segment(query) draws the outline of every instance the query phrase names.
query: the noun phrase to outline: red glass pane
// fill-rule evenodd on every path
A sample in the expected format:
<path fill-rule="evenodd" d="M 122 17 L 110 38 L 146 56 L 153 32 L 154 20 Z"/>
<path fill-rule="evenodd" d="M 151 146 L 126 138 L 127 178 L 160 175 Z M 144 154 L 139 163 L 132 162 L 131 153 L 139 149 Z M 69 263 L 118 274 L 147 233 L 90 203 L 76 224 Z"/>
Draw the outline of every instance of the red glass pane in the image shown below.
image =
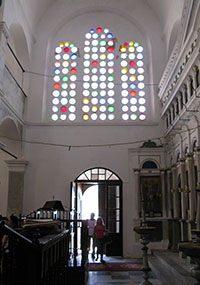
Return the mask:
<path fill-rule="evenodd" d="M 113 47 L 109 47 L 108 50 L 108 52 L 113 52 L 114 48 Z"/>
<path fill-rule="evenodd" d="M 97 66 L 98 64 L 98 62 L 97 61 L 93 61 L 92 64 L 92 66 Z"/>
<path fill-rule="evenodd" d="M 129 65 L 133 67 L 134 65 L 135 67 L 135 62 L 134 61 L 130 61 L 129 64 Z"/>
<path fill-rule="evenodd" d="M 136 91 L 132 90 L 130 93 L 131 96 L 135 96 L 136 95 Z"/>
<path fill-rule="evenodd" d="M 63 106 L 60 108 L 61 112 L 66 112 L 67 110 L 66 106 Z"/>
<path fill-rule="evenodd" d="M 100 33 L 102 30 L 101 26 L 100 28 L 99 26 L 96 30 L 96 32 Z"/>
<path fill-rule="evenodd" d="M 70 72 L 72 73 L 70 74 L 75 74 L 76 72 L 76 68 L 72 68 Z"/>
<path fill-rule="evenodd" d="M 53 84 L 54 89 L 59 89 L 60 85 L 59 83 L 54 83 L 54 86 Z"/>
<path fill-rule="evenodd" d="M 126 41 L 124 44 L 125 47 L 129 45 L 128 44 Z"/>
<path fill-rule="evenodd" d="M 68 52 L 69 50 L 68 46 L 67 48 L 66 46 L 64 49 L 64 52 Z"/>

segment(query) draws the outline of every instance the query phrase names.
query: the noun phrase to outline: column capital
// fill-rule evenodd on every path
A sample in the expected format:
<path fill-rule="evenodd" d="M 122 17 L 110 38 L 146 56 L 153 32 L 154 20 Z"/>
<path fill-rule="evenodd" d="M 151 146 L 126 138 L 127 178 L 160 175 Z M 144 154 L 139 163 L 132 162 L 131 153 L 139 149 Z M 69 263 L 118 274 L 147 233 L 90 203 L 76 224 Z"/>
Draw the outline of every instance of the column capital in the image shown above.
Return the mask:
<path fill-rule="evenodd" d="M 9 35 L 9 30 L 6 24 L 6 22 L 2 21 L 0 21 L 0 33 L 3 33 L 6 39 L 8 39 L 10 34 Z"/>
<path fill-rule="evenodd" d="M 180 160 L 179 161 L 183 163 L 185 162 L 185 158 L 180 158 Z"/>
<path fill-rule="evenodd" d="M 7 164 L 9 171 L 18 172 L 24 172 L 26 167 L 27 166 L 29 162 L 23 158 L 18 158 L 20 159 L 5 160 L 6 165 Z"/>
<path fill-rule="evenodd" d="M 191 152 L 189 153 L 187 153 L 186 156 L 186 160 L 191 160 L 193 157 L 193 153 Z"/>
<path fill-rule="evenodd" d="M 170 168 L 167 169 L 167 174 L 171 174 L 172 173 L 172 169 Z"/>

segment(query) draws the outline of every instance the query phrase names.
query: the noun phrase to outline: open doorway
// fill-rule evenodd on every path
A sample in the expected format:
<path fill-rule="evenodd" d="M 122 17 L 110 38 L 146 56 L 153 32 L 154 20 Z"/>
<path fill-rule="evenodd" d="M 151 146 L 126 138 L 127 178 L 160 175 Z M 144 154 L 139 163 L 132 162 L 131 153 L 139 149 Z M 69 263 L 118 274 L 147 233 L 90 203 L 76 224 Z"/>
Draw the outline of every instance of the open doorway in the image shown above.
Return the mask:
<path fill-rule="evenodd" d="M 82 219 L 87 220 L 85 219 L 90 219 L 91 212 L 92 213 L 94 213 L 96 218 L 97 217 L 99 216 L 99 206 L 98 208 L 99 200 L 99 189 L 98 184 L 96 184 L 89 187 L 88 188 L 83 194 L 82 197 Z"/>
<path fill-rule="evenodd" d="M 108 230 L 112 243 L 108 244 L 106 250 L 107 255 L 114 256 L 123 256 L 122 241 L 122 227 L 123 229 L 122 220 L 122 181 L 115 173 L 110 170 L 103 168 L 92 168 L 81 173 L 72 184 L 71 195 L 71 208 L 75 214 L 74 218 L 81 219 L 86 219 L 90 217 L 91 212 L 95 212 L 95 217 L 101 216 L 105 223 L 106 229 Z"/>

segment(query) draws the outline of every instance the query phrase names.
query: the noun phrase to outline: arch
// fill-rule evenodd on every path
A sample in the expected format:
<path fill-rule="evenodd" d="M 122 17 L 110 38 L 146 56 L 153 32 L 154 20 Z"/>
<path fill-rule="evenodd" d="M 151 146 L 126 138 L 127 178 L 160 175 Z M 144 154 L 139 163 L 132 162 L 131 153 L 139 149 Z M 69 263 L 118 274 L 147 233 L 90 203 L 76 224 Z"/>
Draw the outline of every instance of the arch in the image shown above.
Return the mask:
<path fill-rule="evenodd" d="M 15 48 L 16 54 L 20 62 L 26 70 L 29 65 L 29 55 L 28 46 L 26 38 L 24 31 L 22 27 L 19 23 L 12 23 L 9 29 L 11 38 Z"/>
<path fill-rule="evenodd" d="M 149 159 L 145 160 L 146 161 L 142 162 L 141 167 L 143 169 L 158 169 L 159 167 L 157 162 L 151 159 L 152 160 L 147 160 Z"/>
<path fill-rule="evenodd" d="M 94 167 L 86 170 L 80 174 L 78 176 L 72 184 L 71 193 L 71 208 L 74 212 L 76 217 L 77 213 L 81 216 L 82 212 L 79 213 L 79 209 L 82 202 L 80 200 L 78 194 L 78 189 L 81 189 L 82 193 L 92 185 L 96 185 L 98 188 L 98 199 L 97 197 L 98 211 L 99 215 L 102 217 L 105 223 L 106 227 L 112 236 L 113 240 L 115 240 L 115 244 L 116 245 L 112 244 L 107 247 L 107 255 L 118 256 L 122 256 L 123 254 L 122 238 L 123 234 L 123 214 L 122 191 L 122 181 L 117 174 L 110 170 L 106 168 L 100 167 Z"/>
<path fill-rule="evenodd" d="M 22 87 L 24 91 L 28 91 L 28 83 L 29 75 L 27 72 L 25 77 L 24 75 L 26 70 L 30 69 L 29 68 L 30 59 L 29 55 L 28 46 L 26 38 L 24 31 L 22 27 L 19 23 L 12 23 L 9 29 L 10 33 L 10 37 L 8 40 L 8 45 L 6 51 L 6 65 L 9 69 L 17 82 Z"/>
<path fill-rule="evenodd" d="M 12 139 L 19 139 L 21 136 L 19 128 L 14 120 L 15 119 L 13 119 L 9 117 L 5 117 L 0 123 L 0 136 L 8 137 Z"/>
<path fill-rule="evenodd" d="M 109 181 L 107 180 L 111 181 L 113 180 L 116 181 L 116 180 L 121 181 L 120 177 L 114 172 L 106 168 L 96 167 L 92 168 L 90 168 L 84 171 L 76 177 L 75 181 L 77 182 L 80 181 Z"/>
<path fill-rule="evenodd" d="M 21 131 L 19 128 L 19 127 L 13 119 L 9 117 L 4 118 L 0 123 L 0 141 L 5 145 L 5 149 L 9 150 L 9 152 L 16 156 L 20 156 L 18 155 L 21 154 Z"/>
<path fill-rule="evenodd" d="M 193 152 L 194 152 L 197 146 L 197 139 L 195 138 L 194 137 L 192 146 Z"/>

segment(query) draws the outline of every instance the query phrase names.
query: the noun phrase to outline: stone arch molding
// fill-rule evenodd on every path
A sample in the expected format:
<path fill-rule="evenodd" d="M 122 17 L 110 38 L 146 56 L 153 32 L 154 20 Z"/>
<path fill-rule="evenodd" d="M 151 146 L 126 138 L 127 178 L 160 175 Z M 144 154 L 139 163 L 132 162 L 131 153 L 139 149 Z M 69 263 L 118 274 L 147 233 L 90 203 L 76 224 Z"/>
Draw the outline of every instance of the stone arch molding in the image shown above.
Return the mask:
<path fill-rule="evenodd" d="M 16 157 L 21 157 L 21 147 L 22 141 L 21 143 L 22 128 L 13 118 L 9 117 L 5 117 L 4 119 L 0 121 L 0 141 L 2 144 L 3 148 L 4 148 Z M 8 159 L 14 158 L 9 155 L 8 154 Z"/>
<path fill-rule="evenodd" d="M 15 45 L 11 47 L 14 48 L 17 56 L 20 62 L 25 69 L 27 69 L 29 66 L 29 61 L 30 61 L 28 45 L 27 40 L 23 27 L 18 23 L 12 23 L 9 28 L 10 34 L 10 39 L 11 45 Z"/>
<path fill-rule="evenodd" d="M 157 169 L 160 169 L 160 163 L 156 160 L 152 158 L 147 158 L 143 160 L 140 164 L 140 168 L 142 171 L 143 168 L 142 167 L 145 162 L 151 161 L 157 165 Z"/>
<path fill-rule="evenodd" d="M 21 135 L 21 132 L 19 124 L 12 118 L 8 116 L 7 116 L 0 120 L 0 135 L 2 135 L 6 137 L 10 137 L 14 139 L 20 139 Z"/>

